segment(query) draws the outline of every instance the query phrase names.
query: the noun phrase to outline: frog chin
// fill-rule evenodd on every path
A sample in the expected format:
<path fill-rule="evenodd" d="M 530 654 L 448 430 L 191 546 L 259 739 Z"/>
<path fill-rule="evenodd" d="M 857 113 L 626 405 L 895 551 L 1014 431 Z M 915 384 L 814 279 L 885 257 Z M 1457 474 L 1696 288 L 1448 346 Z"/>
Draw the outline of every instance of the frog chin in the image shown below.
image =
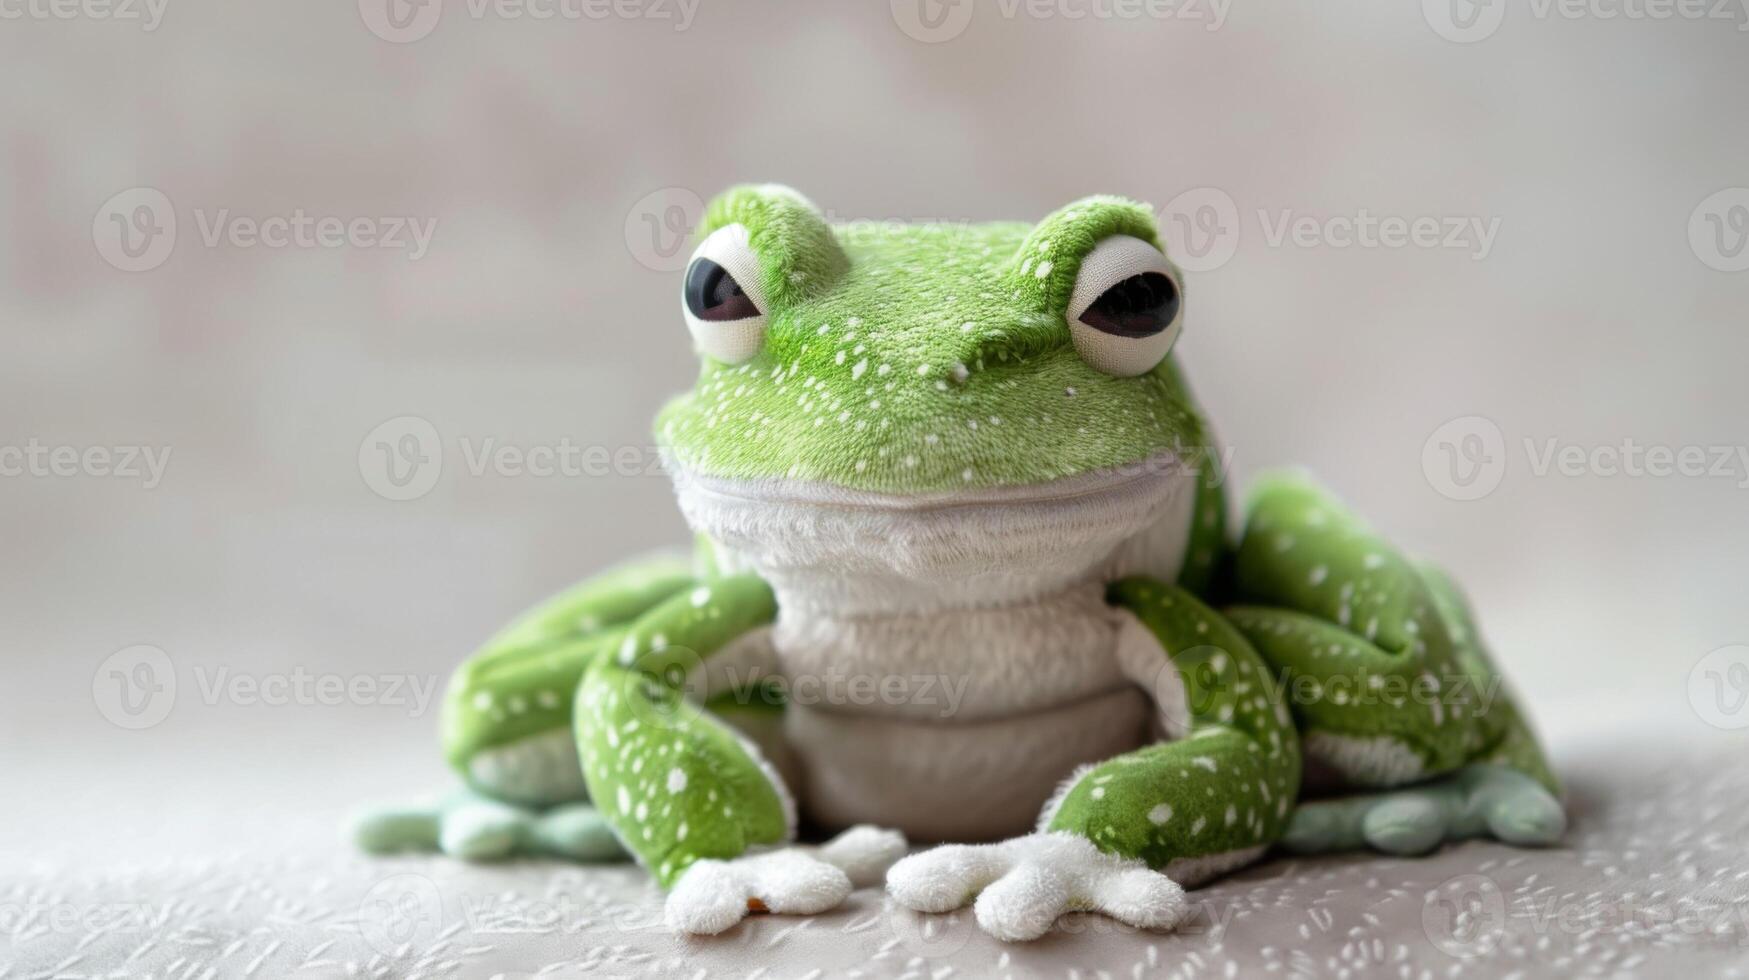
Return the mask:
<path fill-rule="evenodd" d="M 722 565 L 759 573 L 785 598 L 830 602 L 840 609 L 976 605 L 1025 600 L 1069 587 L 1143 573 L 1174 579 L 1183 561 L 1198 477 L 1177 455 L 1165 451 L 1127 465 L 1035 483 L 937 492 L 880 493 L 809 480 L 729 478 L 688 471 L 669 462 L 681 508 L 692 527 L 716 544 Z"/>

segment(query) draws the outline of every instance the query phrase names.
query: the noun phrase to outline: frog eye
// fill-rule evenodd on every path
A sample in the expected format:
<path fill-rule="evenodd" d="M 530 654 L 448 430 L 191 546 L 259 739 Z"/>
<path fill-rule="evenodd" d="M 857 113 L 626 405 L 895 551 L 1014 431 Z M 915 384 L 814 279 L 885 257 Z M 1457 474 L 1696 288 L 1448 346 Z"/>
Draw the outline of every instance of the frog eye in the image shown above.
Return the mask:
<path fill-rule="evenodd" d="M 1182 327 L 1182 295 L 1175 269 L 1155 246 L 1132 236 L 1114 235 L 1102 240 L 1082 261 L 1066 314 L 1075 348 L 1086 363 L 1104 373 L 1125 378 L 1149 372 L 1161 362 L 1172 347 Z"/>
<path fill-rule="evenodd" d="M 683 289 L 683 304 L 686 323 L 698 349 L 708 356 L 730 364 L 739 364 L 755 356 L 762 347 L 766 325 L 766 309 L 759 258 L 750 246 L 746 226 L 736 223 L 717 229 L 700 244 L 687 268 Z"/>

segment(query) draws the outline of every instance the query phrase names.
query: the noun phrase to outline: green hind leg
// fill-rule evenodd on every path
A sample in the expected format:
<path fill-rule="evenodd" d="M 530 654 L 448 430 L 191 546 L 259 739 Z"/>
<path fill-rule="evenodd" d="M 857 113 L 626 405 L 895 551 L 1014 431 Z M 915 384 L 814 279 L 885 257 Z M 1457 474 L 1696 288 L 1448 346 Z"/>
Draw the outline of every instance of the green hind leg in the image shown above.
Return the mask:
<path fill-rule="evenodd" d="M 1304 853 L 1365 847 L 1401 854 L 1426 852 L 1445 840 L 1487 835 L 1523 847 L 1557 842 L 1566 828 L 1557 781 L 1483 644 L 1467 607 L 1453 584 L 1436 569 L 1411 562 L 1349 514 L 1328 494 L 1301 479 L 1271 480 L 1256 494 L 1236 565 L 1237 586 L 1244 603 L 1226 612 L 1285 681 L 1308 761 L 1332 773 L 1348 788 L 1389 788 L 1386 792 L 1301 804 L 1284 839 L 1284 846 Z"/>
<path fill-rule="evenodd" d="M 551 854 L 589 862 L 623 857 L 605 821 L 589 806 L 572 727 L 572 695 L 589 663 L 619 647 L 637 619 L 699 584 L 685 559 L 655 556 L 627 564 L 587 580 L 533 608 L 495 636 L 456 671 L 446 692 L 443 722 L 444 753 L 468 788 L 435 802 L 371 808 L 356 817 L 351 834 L 359 848 L 374 853 L 398 850 L 438 850 L 467 860 L 487 860 L 528 853 Z"/>

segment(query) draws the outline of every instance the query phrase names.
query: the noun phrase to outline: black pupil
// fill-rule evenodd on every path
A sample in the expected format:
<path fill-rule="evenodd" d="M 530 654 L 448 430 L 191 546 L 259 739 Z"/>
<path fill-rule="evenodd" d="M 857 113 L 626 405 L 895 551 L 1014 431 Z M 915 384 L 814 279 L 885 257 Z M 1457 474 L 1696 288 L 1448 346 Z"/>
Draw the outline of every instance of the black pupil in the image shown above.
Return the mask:
<path fill-rule="evenodd" d="M 1172 280 L 1162 273 L 1148 272 L 1125 279 L 1106 290 L 1080 317 L 1082 322 L 1100 331 L 1118 336 L 1136 338 L 1151 336 L 1167 329 L 1177 317 L 1180 306 L 1180 294 Z"/>
<path fill-rule="evenodd" d="M 758 315 L 759 310 L 728 271 L 718 263 L 706 258 L 699 258 L 690 266 L 684 288 L 684 296 L 688 310 L 699 319 L 709 321 L 731 321 Z"/>

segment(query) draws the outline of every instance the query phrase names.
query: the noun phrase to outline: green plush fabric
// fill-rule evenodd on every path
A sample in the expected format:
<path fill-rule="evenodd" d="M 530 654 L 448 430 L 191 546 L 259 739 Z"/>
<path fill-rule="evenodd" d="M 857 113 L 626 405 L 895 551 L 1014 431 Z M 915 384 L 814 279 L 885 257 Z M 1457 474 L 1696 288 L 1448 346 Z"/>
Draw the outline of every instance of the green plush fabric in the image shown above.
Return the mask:
<path fill-rule="evenodd" d="M 738 188 L 713 202 L 699 236 L 733 222 L 744 223 L 761 258 L 770 308 L 763 350 L 749 362 L 728 366 L 705 357 L 697 386 L 664 408 L 656 424 L 659 438 L 689 472 L 736 478 L 794 478 L 893 494 L 1027 483 L 1137 462 L 1169 449 L 1199 466 L 1208 440 L 1171 358 L 1141 377 L 1117 378 L 1093 370 L 1077 356 L 1063 314 L 1082 256 L 1098 239 L 1116 232 L 1156 241 L 1152 215 L 1143 205 L 1105 196 L 1078 201 L 1033 226 L 1016 223 L 828 226 L 804 201 L 766 188 Z"/>
<path fill-rule="evenodd" d="M 643 672 L 603 662 L 591 671 L 579 689 L 576 724 L 580 753 L 591 793 L 618 838 L 665 887 L 694 863 L 702 858 L 732 858 L 755 846 L 786 841 L 794 831 L 782 790 L 749 743 L 715 717 L 682 698 L 678 690 Z"/>
<path fill-rule="evenodd" d="M 1225 618 L 1182 589 L 1139 577 L 1114 584 L 1108 594 L 1114 603 L 1133 612 L 1162 644 L 1162 666 L 1177 670 L 1185 686 L 1189 728 L 1184 737 L 1124 754 L 1082 775 L 1062 799 L 1048 826 L 1086 836 L 1104 851 L 1145 860 L 1150 867 L 1163 868 L 1176 859 L 1224 854 L 1267 844 L 1281 837 L 1297 797 L 1301 765 L 1298 736 L 1268 665 Z"/>
<path fill-rule="evenodd" d="M 570 729 L 570 703 L 586 666 L 603 652 L 624 641 L 620 626 L 669 597 L 696 584 L 686 561 L 663 554 L 626 564 L 589 579 L 537 605 L 499 633 L 454 673 L 445 695 L 442 730 L 445 757 L 467 779 L 467 764 L 477 753 L 539 735 Z"/>
<path fill-rule="evenodd" d="M 1510 765 L 1556 790 L 1553 776 L 1485 649 L 1460 597 L 1444 575 L 1406 559 L 1320 487 L 1301 476 L 1279 476 L 1264 480 L 1253 495 L 1247 527 L 1237 558 L 1237 586 L 1243 603 L 1227 613 L 1281 674 L 1303 733 L 1326 733 L 1353 741 L 1387 740 L 1416 756 L 1422 767 L 1416 778 L 1450 772 L 1469 762 L 1494 761 Z M 1343 773 L 1351 782 L 1390 785 L 1371 772 L 1351 768 Z"/>
<path fill-rule="evenodd" d="M 1127 752 L 1069 776 L 1034 836 L 942 852 L 911 881 L 910 907 L 941 911 L 988 887 L 979 922 L 1007 937 L 1037 936 L 1061 909 L 1090 907 L 1152 929 L 1181 909 L 1146 866 L 1192 878 L 1230 868 L 1276 842 L 1304 853 L 1367 846 L 1405 855 L 1478 833 L 1521 844 L 1550 843 L 1565 829 L 1554 775 L 1494 665 L 1458 590 L 1440 571 L 1407 558 L 1301 476 L 1269 477 L 1252 493 L 1237 546 L 1231 544 L 1220 459 L 1210 431 L 1155 320 L 1117 331 L 1110 306 L 1089 322 L 1069 310 L 1086 257 L 1113 234 L 1160 246 L 1150 209 L 1116 197 L 1085 197 L 1034 223 L 832 224 L 795 192 L 768 186 L 733 188 L 710 204 L 699 236 L 739 224 L 709 244 L 744 277 L 757 270 L 760 310 L 703 332 L 708 304 L 688 314 L 699 344 L 741 363 L 702 357 L 697 385 L 662 409 L 656 432 L 680 479 L 705 478 L 687 513 L 704 531 L 710 504 L 731 499 L 736 521 L 716 526 L 728 547 L 701 536 L 696 562 L 654 557 L 596 576 L 521 616 L 457 671 L 444 701 L 444 751 L 472 789 L 433 805 L 379 809 L 354 825 L 365 849 L 434 848 L 476 861 L 530 852 L 599 861 L 629 851 L 682 900 L 668 909 L 684 929 L 727 929 L 755 899 L 769 908 L 824 909 L 848 894 L 850 869 L 867 876 L 866 854 L 791 851 L 687 869 L 791 840 L 797 815 L 782 783 L 741 729 L 782 743 L 785 709 L 775 691 L 747 690 L 701 705 L 688 689 L 707 663 L 778 621 L 778 595 L 747 566 L 783 570 L 786 630 L 806 643 L 863 630 L 872 656 L 894 635 L 929 655 L 930 628 L 963 613 L 889 584 L 868 569 L 962 574 L 963 554 L 932 555 L 959 504 L 998 508 L 1018 496 L 984 490 L 1029 487 L 1019 520 L 1070 496 L 1143 487 L 1117 478 L 1161 464 L 1196 472 L 1185 502 L 1186 527 L 1124 525 L 1122 504 L 1064 529 L 1061 553 L 1097 565 L 1120 527 L 1130 568 L 1179 567 L 1175 583 L 1128 577 L 1106 595 L 1158 643 L 1158 670 L 1183 684 L 1184 737 Z M 1157 277 L 1176 270 L 1149 249 L 1118 241 L 1082 285 L 1143 317 L 1167 318 Z M 1302 782 L 1316 763 L 1367 794 L 1300 804 Z M 822 507 L 915 518 L 873 532 Z M 880 599 L 851 613 L 833 607 L 862 575 Z M 1015 600 L 968 589 L 962 600 L 987 613 Z M 870 831 L 861 842 L 877 855 L 904 843 Z M 1000 583 L 1004 571 L 970 564 L 964 574 Z M 1125 643 L 1111 653 L 1132 673 L 1138 651 Z M 847 551 L 815 548 L 834 533 L 851 540 Z M 1120 346 L 1138 337 L 1158 338 L 1158 348 Z"/>

